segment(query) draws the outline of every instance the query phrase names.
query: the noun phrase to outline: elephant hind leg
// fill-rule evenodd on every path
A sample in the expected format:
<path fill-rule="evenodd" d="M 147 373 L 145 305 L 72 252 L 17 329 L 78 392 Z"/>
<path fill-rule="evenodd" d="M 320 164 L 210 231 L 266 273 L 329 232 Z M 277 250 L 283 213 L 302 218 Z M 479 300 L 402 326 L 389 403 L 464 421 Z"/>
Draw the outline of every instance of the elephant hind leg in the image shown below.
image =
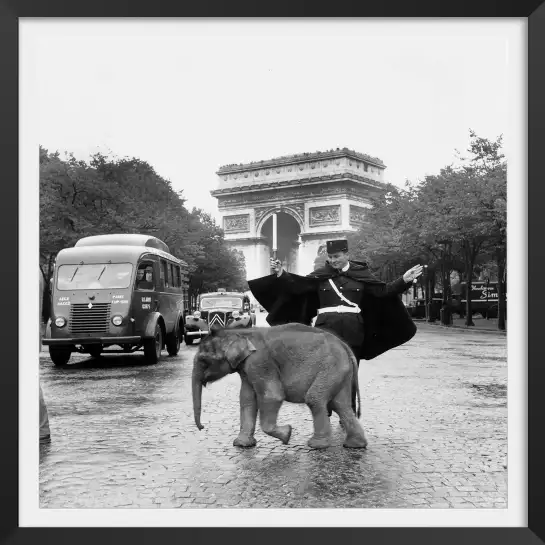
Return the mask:
<path fill-rule="evenodd" d="M 280 426 L 277 425 L 277 419 L 279 411 L 283 401 L 282 399 L 262 398 L 259 401 L 259 407 L 260 425 L 264 433 L 281 440 L 284 444 L 288 444 L 292 432 L 292 428 L 290 425 Z"/>
<path fill-rule="evenodd" d="M 347 434 L 343 446 L 347 448 L 365 448 L 367 445 L 367 441 L 363 427 L 355 415 L 351 405 L 351 388 L 350 385 L 342 389 L 332 401 L 332 408 L 340 417 L 341 423 Z"/>

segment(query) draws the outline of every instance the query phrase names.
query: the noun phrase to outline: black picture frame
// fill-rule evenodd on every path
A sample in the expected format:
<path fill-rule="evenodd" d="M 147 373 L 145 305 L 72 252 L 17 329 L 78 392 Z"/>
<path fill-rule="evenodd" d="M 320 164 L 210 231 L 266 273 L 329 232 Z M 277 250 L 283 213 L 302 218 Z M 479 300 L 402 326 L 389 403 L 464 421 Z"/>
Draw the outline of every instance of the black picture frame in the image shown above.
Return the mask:
<path fill-rule="evenodd" d="M 480 1 L 448 3 L 391 1 L 387 3 L 370 3 L 342 1 L 330 4 L 296 0 L 263 4 L 243 1 L 225 2 L 214 0 L 199 3 L 123 1 L 77 3 L 58 0 L 4 1 L 0 5 L 1 118 L 4 163 L 3 200 L 6 204 L 0 216 L 5 255 L 9 257 L 10 269 L 15 269 L 12 256 L 18 256 L 18 217 L 20 204 L 18 195 L 18 21 L 20 17 L 368 17 L 528 17 L 528 210 L 529 218 L 528 286 L 539 286 L 539 274 L 545 248 L 539 239 L 545 231 L 540 203 L 545 201 L 545 188 L 538 175 L 539 161 L 545 150 L 544 139 L 545 120 L 543 103 L 545 95 L 545 5 L 542 0 L 526 1 Z M 16 274 L 11 276 L 10 289 L 6 289 L 4 311 L 2 315 L 3 358 L 0 401 L 1 429 L 0 539 L 2 543 L 66 543 L 99 542 L 104 545 L 124 541 L 134 544 L 150 542 L 217 543 L 226 539 L 239 542 L 284 543 L 318 542 L 357 543 L 409 543 L 428 544 L 446 543 L 481 544 L 486 540 L 496 544 L 511 543 L 524 544 L 545 542 L 545 475 L 543 470 L 545 455 L 541 433 L 543 414 L 541 403 L 544 370 L 537 352 L 541 308 L 545 308 L 545 296 L 537 289 L 528 296 L 528 330 L 529 338 L 528 373 L 528 527 L 522 528 L 278 528 L 282 521 L 274 520 L 268 528 L 18 528 L 18 420 L 14 417 L 18 407 L 18 349 L 13 340 L 13 329 L 18 323 L 18 293 L 20 288 Z M 524 361 L 509 363 L 524 366 Z"/>

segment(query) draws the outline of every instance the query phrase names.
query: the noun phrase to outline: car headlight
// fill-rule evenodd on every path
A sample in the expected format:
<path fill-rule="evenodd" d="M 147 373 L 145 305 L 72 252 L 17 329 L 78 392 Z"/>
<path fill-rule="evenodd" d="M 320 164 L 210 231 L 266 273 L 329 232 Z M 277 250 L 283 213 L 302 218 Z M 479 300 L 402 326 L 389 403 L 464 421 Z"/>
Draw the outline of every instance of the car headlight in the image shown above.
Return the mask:
<path fill-rule="evenodd" d="M 196 311 L 193 313 L 193 317 L 196 319 L 199 319 L 201 317 L 201 313 L 200 311 Z"/>
<path fill-rule="evenodd" d="M 240 314 L 238 310 L 237 312 L 236 310 L 232 312 L 232 317 L 236 319 L 237 318 L 241 315 Z"/>
<path fill-rule="evenodd" d="M 55 325 L 59 328 L 61 328 L 65 326 L 67 322 L 65 318 L 61 316 L 62 317 L 57 317 L 55 321 Z"/>
<path fill-rule="evenodd" d="M 118 315 L 114 315 L 116 316 L 113 316 L 111 321 L 115 326 L 119 326 L 122 324 L 123 320 L 122 316 Z"/>

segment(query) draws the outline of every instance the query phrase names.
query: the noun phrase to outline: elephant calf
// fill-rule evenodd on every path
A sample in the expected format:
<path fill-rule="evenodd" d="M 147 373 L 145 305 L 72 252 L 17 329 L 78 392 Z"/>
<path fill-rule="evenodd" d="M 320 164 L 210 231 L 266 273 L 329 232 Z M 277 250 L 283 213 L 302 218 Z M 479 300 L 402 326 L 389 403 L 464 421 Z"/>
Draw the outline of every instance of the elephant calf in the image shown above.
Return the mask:
<path fill-rule="evenodd" d="M 292 429 L 289 425 L 277 426 L 277 417 L 283 401 L 307 404 L 312 413 L 314 424 L 314 434 L 307 444 L 312 448 L 323 448 L 331 446 L 331 428 L 327 410 L 328 402 L 338 415 L 347 434 L 343 446 L 351 448 L 364 448 L 367 444 L 365 433 L 351 406 L 351 394 L 353 380 L 357 391 L 359 406 L 360 399 L 357 375 L 357 363 L 351 350 L 346 344 L 333 334 L 323 330 L 299 324 L 288 324 L 266 328 L 226 329 L 213 331 L 201 341 L 194 359 L 192 386 L 195 421 L 198 428 L 203 429 L 200 418 L 201 412 L 202 387 L 231 373 L 238 372 L 241 377 L 240 406 L 240 432 L 233 445 L 243 447 L 252 447 L 256 445 L 254 435 L 258 408 L 260 416 L 260 424 L 263 431 L 287 444 L 290 438 Z M 361 411 L 358 405 L 358 418 Z"/>

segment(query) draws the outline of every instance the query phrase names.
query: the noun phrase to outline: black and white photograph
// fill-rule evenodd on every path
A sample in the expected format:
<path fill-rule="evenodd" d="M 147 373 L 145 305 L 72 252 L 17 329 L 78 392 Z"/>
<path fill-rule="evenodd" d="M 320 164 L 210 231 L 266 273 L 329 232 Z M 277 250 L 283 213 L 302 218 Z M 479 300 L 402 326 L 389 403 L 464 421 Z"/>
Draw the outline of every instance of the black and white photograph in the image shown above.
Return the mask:
<path fill-rule="evenodd" d="M 25 240 L 26 320 L 37 327 L 20 343 L 21 471 L 20 520 L 31 525 L 112 526 L 518 526 L 526 496 L 524 428 L 517 424 L 525 411 L 523 338 L 526 257 L 523 252 L 525 163 L 523 83 L 526 22 L 520 19 L 239 19 L 50 19 L 23 19 L 20 25 L 21 144 L 20 237 Z"/>

